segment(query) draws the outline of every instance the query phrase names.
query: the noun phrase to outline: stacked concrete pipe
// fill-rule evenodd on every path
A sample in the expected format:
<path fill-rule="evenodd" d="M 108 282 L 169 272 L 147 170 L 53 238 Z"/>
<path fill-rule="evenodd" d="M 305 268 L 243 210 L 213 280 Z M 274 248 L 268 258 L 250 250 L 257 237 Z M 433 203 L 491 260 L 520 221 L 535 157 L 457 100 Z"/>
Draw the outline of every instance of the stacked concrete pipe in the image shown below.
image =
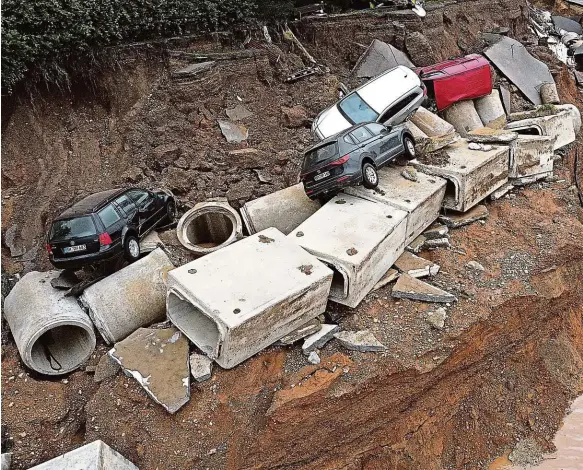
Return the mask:
<path fill-rule="evenodd" d="M 178 223 L 177 230 L 177 237 L 182 245 L 194 253 L 200 256 L 213 252 L 230 244 L 242 238 L 242 225 L 241 216 L 225 201 L 220 200 L 196 204 L 194 208 L 185 213 Z"/>
<path fill-rule="evenodd" d="M 91 321 L 74 297 L 65 297 L 64 292 L 53 288 L 51 284 L 51 279 L 59 277 L 60 271 L 44 272 L 29 272 L 15 286 L 5 300 L 4 313 L 22 359 L 26 366 L 40 373 L 50 375 L 59 375 L 71 372 L 88 360 L 95 348 L 96 340 Z"/>

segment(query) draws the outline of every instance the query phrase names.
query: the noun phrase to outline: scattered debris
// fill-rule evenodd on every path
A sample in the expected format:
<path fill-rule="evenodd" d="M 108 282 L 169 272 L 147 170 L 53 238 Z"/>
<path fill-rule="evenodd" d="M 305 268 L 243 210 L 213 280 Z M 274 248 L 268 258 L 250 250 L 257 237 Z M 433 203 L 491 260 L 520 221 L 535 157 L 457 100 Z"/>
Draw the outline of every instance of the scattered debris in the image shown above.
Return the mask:
<path fill-rule="evenodd" d="M 514 186 L 512 183 L 508 183 L 492 193 L 491 192 L 490 198 L 493 200 L 497 200 L 501 198 L 507 194 L 508 192 L 514 188 Z"/>
<path fill-rule="evenodd" d="M 292 83 L 299 80 L 318 73 L 323 73 L 323 68 L 319 66 L 314 66 L 310 67 L 305 67 L 298 70 L 289 75 L 285 79 L 285 83 Z"/>
<path fill-rule="evenodd" d="M 381 288 L 395 280 L 399 277 L 399 273 L 396 269 L 390 268 L 387 272 L 375 285 L 372 290 L 377 290 Z"/>
<path fill-rule="evenodd" d="M 334 334 L 340 331 L 340 326 L 333 324 L 322 324 L 320 330 L 313 334 L 305 338 L 302 348 L 303 353 L 307 355 L 311 352 L 317 349 L 321 349 L 324 345 L 334 337 Z"/>
<path fill-rule="evenodd" d="M 415 66 L 409 59 L 405 53 L 390 45 L 375 38 L 364 53 L 360 57 L 352 70 L 352 74 L 359 78 L 373 78 L 382 73 L 399 65 L 403 65 L 410 68 Z"/>
<path fill-rule="evenodd" d="M 342 331 L 334 334 L 334 336 L 346 349 L 361 352 L 378 352 L 386 350 L 386 346 L 385 346 L 377 340 L 373 333 L 368 330 L 363 330 L 361 331 Z"/>
<path fill-rule="evenodd" d="M 482 272 L 486 270 L 485 269 L 481 264 L 474 260 L 472 260 L 467 263 L 466 262 L 466 267 L 473 270 Z"/>
<path fill-rule="evenodd" d="M 406 274 L 402 274 L 393 288 L 392 292 L 392 296 L 398 298 L 403 298 L 428 302 L 438 302 L 447 303 L 457 301 L 456 296 L 438 288 L 412 277 Z"/>
<path fill-rule="evenodd" d="M 288 107 L 282 106 L 281 109 L 283 115 L 284 125 L 290 128 L 296 128 L 303 127 L 308 124 L 308 115 L 307 111 L 303 106 L 297 105 L 298 106 Z"/>
<path fill-rule="evenodd" d="M 534 438 L 529 437 L 521 439 L 509 455 L 508 458 L 515 466 L 526 467 L 536 466 L 542 462 L 544 450 L 542 448 Z"/>
<path fill-rule="evenodd" d="M 228 118 L 232 121 L 240 121 L 245 119 L 254 115 L 255 114 L 250 111 L 243 105 L 237 104 L 234 108 L 230 108 L 225 111 Z"/>
<path fill-rule="evenodd" d="M 423 248 L 427 240 L 427 239 L 424 235 L 420 235 L 417 237 L 406 247 L 408 251 L 412 252 L 413 253 L 419 253 Z"/>
<path fill-rule="evenodd" d="M 430 261 L 415 255 L 408 251 L 405 251 L 395 262 L 394 266 L 402 273 L 408 274 L 410 276 L 417 278 L 428 276 L 434 276 L 439 272 L 440 266 Z"/>
<path fill-rule="evenodd" d="M 493 129 L 489 127 L 481 127 L 468 132 L 466 139 L 470 142 L 495 144 L 500 143 L 508 144 L 516 140 L 518 136 L 518 133 L 507 130 L 503 130 Z"/>
<path fill-rule="evenodd" d="M 56 289 L 64 290 L 68 291 L 69 290 L 76 285 L 81 281 L 73 271 L 63 270 L 58 277 L 52 278 L 50 282 L 52 287 Z"/>
<path fill-rule="evenodd" d="M 12 453 L 8 452 L 6 452 L 1 454 L 0 461 L 0 470 L 10 470 L 12 459 Z"/>
<path fill-rule="evenodd" d="M 116 343 L 113 349 L 108 353 L 122 368 L 125 374 L 136 379 L 137 381 L 152 398 L 169 412 L 174 413 L 190 400 L 190 376 L 188 358 L 189 346 L 186 337 L 176 328 L 161 329 L 139 328 L 124 340 Z"/>
<path fill-rule="evenodd" d="M 487 207 L 483 205 L 478 205 L 463 213 L 453 214 L 443 214 L 439 216 L 439 220 L 450 228 L 457 228 L 466 225 L 470 224 L 479 220 L 482 220 L 487 218 L 489 214 Z"/>
<path fill-rule="evenodd" d="M 308 356 L 308 362 L 315 365 L 320 364 L 320 358 L 317 352 L 318 351 L 311 351 Z"/>
<path fill-rule="evenodd" d="M 416 182 L 418 181 L 418 177 L 417 172 L 414 167 L 408 166 L 402 170 L 401 175 L 405 178 L 411 181 Z"/>
<path fill-rule="evenodd" d="M 257 169 L 253 169 L 254 173 L 255 172 L 260 183 L 264 183 L 267 184 L 271 183 L 272 179 L 271 178 L 264 175 L 261 170 Z"/>
<path fill-rule="evenodd" d="M 207 356 L 195 353 L 192 353 L 189 358 L 190 370 L 192 377 L 199 383 L 207 380 L 211 378 L 212 374 L 212 367 L 213 361 L 209 358 Z"/>
<path fill-rule="evenodd" d="M 449 228 L 445 225 L 434 225 L 429 228 L 423 232 L 422 236 L 429 240 L 444 238 L 448 236 Z"/>
<path fill-rule="evenodd" d="M 294 343 L 299 340 L 304 338 L 317 332 L 321 329 L 322 325 L 319 319 L 316 318 L 311 320 L 297 329 L 285 336 L 280 339 L 277 343 L 284 345 L 289 345 Z"/>
<path fill-rule="evenodd" d="M 192 64 L 180 69 L 173 71 L 171 77 L 177 79 L 183 79 L 195 77 L 201 73 L 209 70 L 214 67 L 215 63 L 214 61 L 208 61 L 204 62 L 200 62 Z"/>
<path fill-rule="evenodd" d="M 448 237 L 442 237 L 444 238 L 439 238 L 426 240 L 423 246 L 423 248 L 429 249 L 436 248 L 449 248 L 451 245 Z"/>
<path fill-rule="evenodd" d="M 247 128 L 242 125 L 236 124 L 230 121 L 222 120 L 218 120 L 219 126 L 223 135 L 229 143 L 240 143 L 248 138 L 248 132 Z"/>
<path fill-rule="evenodd" d="M 120 369 L 119 363 L 112 359 L 109 354 L 104 354 L 101 358 L 95 369 L 94 376 L 94 382 L 99 383 L 107 378 L 112 377 L 116 375 Z"/>
<path fill-rule="evenodd" d="M 443 329 L 445 325 L 445 321 L 447 318 L 447 310 L 443 307 L 438 307 L 435 311 L 431 311 L 427 313 L 426 320 L 431 326 L 439 330 Z"/>
<path fill-rule="evenodd" d="M 540 92 L 541 100 L 543 104 L 560 104 L 560 100 L 556 86 L 554 83 L 543 83 L 540 87 Z"/>
<path fill-rule="evenodd" d="M 492 145 L 487 144 L 483 144 L 472 142 L 468 143 L 468 148 L 472 150 L 477 150 L 486 152 L 492 150 Z"/>

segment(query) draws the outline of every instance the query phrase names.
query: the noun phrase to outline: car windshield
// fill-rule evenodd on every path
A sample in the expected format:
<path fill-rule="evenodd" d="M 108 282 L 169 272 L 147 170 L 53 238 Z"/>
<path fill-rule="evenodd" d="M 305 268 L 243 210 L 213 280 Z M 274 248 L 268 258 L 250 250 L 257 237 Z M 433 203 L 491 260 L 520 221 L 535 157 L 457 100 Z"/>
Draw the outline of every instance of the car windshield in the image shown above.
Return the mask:
<path fill-rule="evenodd" d="M 316 148 L 310 151 L 305 154 L 304 163 L 304 170 L 308 170 L 314 166 L 336 156 L 337 154 L 337 147 L 336 142 L 332 142 L 325 145 Z"/>
<path fill-rule="evenodd" d="M 342 100 L 338 105 L 341 111 L 353 124 L 371 121 L 376 121 L 379 115 L 356 93 L 352 93 Z"/>
<path fill-rule="evenodd" d="M 53 241 L 68 240 L 76 238 L 86 237 L 96 235 L 96 229 L 93 221 L 90 216 L 85 216 L 83 217 L 55 221 L 52 226 L 50 234 L 50 239 Z"/>

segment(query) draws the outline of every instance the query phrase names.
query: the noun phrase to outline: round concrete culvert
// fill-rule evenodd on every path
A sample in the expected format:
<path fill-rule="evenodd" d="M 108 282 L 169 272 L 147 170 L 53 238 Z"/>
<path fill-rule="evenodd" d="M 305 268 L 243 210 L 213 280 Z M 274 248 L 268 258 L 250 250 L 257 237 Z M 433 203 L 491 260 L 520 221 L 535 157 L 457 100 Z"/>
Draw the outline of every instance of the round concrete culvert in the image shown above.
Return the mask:
<path fill-rule="evenodd" d="M 73 297 L 64 297 L 64 292 L 51 287 L 50 280 L 59 276 L 58 270 L 45 273 L 32 272 L 25 275 L 16 285 L 5 300 L 5 316 L 15 340 L 18 350 L 25 365 L 41 374 L 54 375 L 66 374 L 76 369 L 89 359 L 95 348 L 96 340 L 91 320 Z"/>
<path fill-rule="evenodd" d="M 242 222 L 239 214 L 226 202 L 216 201 L 198 204 L 181 218 L 177 227 L 177 236 L 182 245 L 196 254 L 203 255 L 217 250 L 242 238 Z"/>

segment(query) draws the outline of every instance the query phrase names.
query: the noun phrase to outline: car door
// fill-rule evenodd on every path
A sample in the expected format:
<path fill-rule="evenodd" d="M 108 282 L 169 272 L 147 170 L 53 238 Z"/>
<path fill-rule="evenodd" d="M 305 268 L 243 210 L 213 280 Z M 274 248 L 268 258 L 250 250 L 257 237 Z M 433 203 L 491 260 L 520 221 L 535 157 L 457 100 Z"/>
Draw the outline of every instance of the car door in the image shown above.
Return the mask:
<path fill-rule="evenodd" d="M 112 202 L 110 203 L 97 212 L 97 216 L 101 222 L 106 233 L 108 233 L 112 241 L 112 245 L 115 246 L 121 244 L 122 238 L 122 231 L 125 224 L 125 219 Z"/>
<path fill-rule="evenodd" d="M 422 95 L 422 91 L 415 89 L 411 93 L 392 104 L 381 116 L 377 121 L 386 125 L 395 125 L 404 122 L 411 112 L 410 106 L 414 102 Z"/>
<path fill-rule="evenodd" d="M 149 191 L 140 189 L 134 189 L 128 191 L 126 194 L 134 203 L 137 209 L 137 223 L 138 233 L 140 237 L 142 236 L 150 230 L 156 221 L 155 216 L 158 209 L 155 199 L 155 195 Z"/>
<path fill-rule="evenodd" d="M 389 136 L 390 132 L 388 128 L 381 124 L 377 123 L 366 124 L 366 126 L 375 138 L 374 143 L 375 149 L 378 149 L 378 156 L 379 164 L 383 164 L 390 158 L 391 154 L 391 144 Z"/>
<path fill-rule="evenodd" d="M 350 134 L 352 138 L 357 144 L 359 148 L 361 157 L 365 154 L 371 155 L 374 159 L 376 164 L 378 161 L 380 154 L 380 143 L 377 137 L 375 136 L 363 125 L 353 130 Z"/>
<path fill-rule="evenodd" d="M 380 144 L 382 163 L 385 163 L 389 161 L 394 157 L 402 152 L 403 146 L 400 137 L 400 130 L 403 125 L 395 126 L 385 126 L 378 124 L 370 124 L 367 126 L 382 126 L 385 130 L 380 132 L 381 137 Z"/>

